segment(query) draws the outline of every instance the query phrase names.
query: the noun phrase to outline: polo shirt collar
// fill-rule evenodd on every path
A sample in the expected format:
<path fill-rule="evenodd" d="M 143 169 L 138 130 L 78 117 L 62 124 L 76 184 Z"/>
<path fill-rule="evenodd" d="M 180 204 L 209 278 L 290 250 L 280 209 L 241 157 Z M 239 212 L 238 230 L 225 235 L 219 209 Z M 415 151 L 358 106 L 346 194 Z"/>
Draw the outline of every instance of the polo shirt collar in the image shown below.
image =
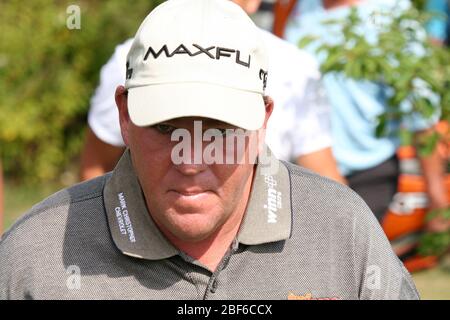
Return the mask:
<path fill-rule="evenodd" d="M 117 247 L 123 254 L 138 258 L 153 260 L 159 260 L 168 258 L 180 253 L 159 230 L 148 212 L 144 195 L 133 167 L 129 150 L 127 149 L 114 170 L 103 191 L 104 201 L 109 227 L 113 241 Z M 266 173 L 262 164 L 258 163 L 255 173 L 249 201 L 244 218 L 237 236 L 238 242 L 248 245 L 254 245 L 284 240 L 290 237 L 292 226 L 291 191 L 290 178 L 288 170 L 284 164 L 273 156 L 269 150 L 268 157 L 277 170 L 270 174 Z"/>
<path fill-rule="evenodd" d="M 289 172 L 285 164 L 274 157 L 269 148 L 266 149 L 270 166 L 266 166 L 259 162 L 257 166 L 253 181 L 252 189 L 244 218 L 237 236 L 238 242 L 248 245 L 254 245 L 285 240 L 291 236 L 292 228 L 291 184 Z"/>
<path fill-rule="evenodd" d="M 165 259 L 178 254 L 178 250 L 171 244 L 159 230 L 148 212 L 143 192 L 133 167 L 129 150 L 128 148 L 124 153 L 114 170 L 112 175 L 105 185 L 103 193 L 105 206 L 110 230 L 114 243 L 123 254 L 134 257 L 155 260 Z"/>

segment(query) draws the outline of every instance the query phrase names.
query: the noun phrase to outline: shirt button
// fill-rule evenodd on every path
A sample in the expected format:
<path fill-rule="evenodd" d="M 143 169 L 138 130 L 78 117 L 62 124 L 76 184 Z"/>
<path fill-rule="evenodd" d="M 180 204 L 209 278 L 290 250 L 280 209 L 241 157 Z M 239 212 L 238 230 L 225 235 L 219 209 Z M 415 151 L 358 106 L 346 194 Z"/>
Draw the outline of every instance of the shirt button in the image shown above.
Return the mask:
<path fill-rule="evenodd" d="M 214 280 L 214 281 L 211 287 L 210 291 L 211 293 L 215 293 L 217 289 L 217 280 Z"/>

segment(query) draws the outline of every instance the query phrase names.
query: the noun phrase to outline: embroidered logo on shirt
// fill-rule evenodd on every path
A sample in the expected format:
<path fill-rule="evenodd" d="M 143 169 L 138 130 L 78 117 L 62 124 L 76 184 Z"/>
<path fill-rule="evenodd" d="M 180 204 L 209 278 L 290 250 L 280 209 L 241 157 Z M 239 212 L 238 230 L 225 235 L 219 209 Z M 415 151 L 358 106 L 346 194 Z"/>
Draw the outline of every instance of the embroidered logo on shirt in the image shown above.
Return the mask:
<path fill-rule="evenodd" d="M 267 204 L 265 204 L 263 208 L 267 210 L 267 223 L 277 223 L 277 211 L 282 208 L 282 193 L 276 190 L 277 182 L 272 175 L 266 175 L 264 180 L 267 186 Z"/>
<path fill-rule="evenodd" d="M 127 205 L 123 191 L 122 193 L 118 193 L 118 198 L 120 206 L 116 207 L 115 210 L 117 220 L 119 228 L 120 233 L 123 235 L 128 235 L 128 237 L 129 241 L 133 243 L 136 242 L 134 231 L 128 212 Z"/>
<path fill-rule="evenodd" d="M 312 293 L 307 293 L 303 295 L 297 295 L 293 293 L 290 292 L 288 295 L 288 300 L 339 300 L 339 298 L 337 297 L 326 297 L 314 298 L 312 295 Z"/>

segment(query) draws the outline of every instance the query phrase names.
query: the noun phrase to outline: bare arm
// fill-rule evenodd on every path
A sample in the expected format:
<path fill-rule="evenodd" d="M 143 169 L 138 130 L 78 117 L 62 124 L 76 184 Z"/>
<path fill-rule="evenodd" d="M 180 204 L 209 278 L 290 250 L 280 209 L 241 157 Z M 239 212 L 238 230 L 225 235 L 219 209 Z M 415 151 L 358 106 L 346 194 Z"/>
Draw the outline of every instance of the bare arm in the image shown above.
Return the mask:
<path fill-rule="evenodd" d="M 445 172 L 444 165 L 444 160 L 439 153 L 438 148 L 436 148 L 431 155 L 419 157 L 423 174 L 427 188 L 427 192 L 430 202 L 429 206 L 431 210 L 436 209 L 443 209 L 448 207 L 447 191 L 444 182 L 444 176 Z M 450 226 L 450 221 L 445 221 L 441 218 L 437 218 L 432 220 L 428 223 L 427 228 L 430 231 L 439 232 L 447 230 Z M 422 139 L 431 133 L 433 131 L 431 130 L 416 133 L 416 142 Z"/>
<path fill-rule="evenodd" d="M 300 156 L 297 159 L 297 164 L 313 171 L 321 175 L 325 176 L 343 184 L 347 184 L 346 179 L 340 174 L 338 170 L 336 161 L 332 153 L 331 146 L 311 153 Z"/>
<path fill-rule="evenodd" d="M 125 148 L 113 146 L 104 142 L 97 137 L 89 127 L 86 135 L 84 147 L 82 151 L 81 160 L 80 179 L 84 181 L 104 174 L 114 169 L 117 162 L 121 156 Z"/>

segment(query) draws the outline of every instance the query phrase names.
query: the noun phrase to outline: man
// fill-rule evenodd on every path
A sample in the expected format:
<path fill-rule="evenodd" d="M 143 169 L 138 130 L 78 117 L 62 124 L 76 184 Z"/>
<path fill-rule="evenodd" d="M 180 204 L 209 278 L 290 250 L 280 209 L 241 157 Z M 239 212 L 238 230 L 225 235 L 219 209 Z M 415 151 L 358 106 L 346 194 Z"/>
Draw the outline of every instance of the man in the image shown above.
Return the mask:
<path fill-rule="evenodd" d="M 363 201 L 345 186 L 288 163 L 277 160 L 264 145 L 264 132 L 273 108 L 273 102 L 264 93 L 267 77 L 267 53 L 258 29 L 239 6 L 227 0 L 169 0 L 150 13 L 139 28 L 127 57 L 126 85 L 117 87 L 115 97 L 119 112 L 122 136 L 128 148 L 112 173 L 61 191 L 36 206 L 6 233 L 0 243 L 0 299 L 102 299 L 299 299 L 303 298 L 354 299 L 417 299 L 418 295 L 409 275 L 392 251 L 379 225 Z"/>
<path fill-rule="evenodd" d="M 329 132 L 328 100 L 323 96 L 320 84 L 320 74 L 317 64 L 312 56 L 305 51 L 300 50 L 266 31 L 261 30 L 263 39 L 269 51 L 269 67 L 271 74 L 267 83 L 267 92 L 277 103 L 267 129 L 267 143 L 276 156 L 280 159 L 297 163 L 320 174 L 345 184 L 346 182 L 339 173 L 331 149 L 331 138 Z M 113 90 L 125 80 L 125 71 L 123 66 L 132 43 L 132 38 L 117 47 L 109 62 L 102 68 L 99 86 L 92 100 L 88 118 L 89 126 L 82 155 L 81 166 L 81 180 L 87 180 L 103 174 L 112 170 L 123 152 L 125 145 L 120 133 L 117 109 L 114 102 Z M 248 14 L 255 13 L 261 2 L 260 0 L 235 0 Z"/>
<path fill-rule="evenodd" d="M 379 83 L 350 79 L 339 73 L 329 73 L 323 76 L 324 89 L 330 98 L 331 112 L 331 129 L 333 140 L 333 153 L 336 158 L 341 174 L 346 177 L 350 187 L 356 191 L 363 198 L 381 222 L 397 189 L 397 181 L 399 169 L 396 153 L 400 141 L 394 136 L 376 137 L 377 116 L 388 109 L 389 88 Z M 286 38 L 289 42 L 296 43 L 305 36 L 315 36 L 316 40 L 308 46 L 307 50 L 316 55 L 318 61 L 323 62 L 326 56 L 315 51 L 321 44 L 343 44 L 345 39 L 337 26 L 325 22 L 331 20 L 345 19 L 352 8 L 356 9 L 363 22 L 359 27 L 369 43 L 375 42 L 380 26 L 373 22 L 373 16 L 378 12 L 395 12 L 397 3 L 402 9 L 410 5 L 408 0 L 399 2 L 390 0 L 374 1 L 348 0 L 312 0 L 298 2 L 286 31 Z M 431 209 L 445 208 L 448 204 L 445 187 L 443 181 L 444 169 L 438 151 L 430 156 L 421 158 L 422 168 L 426 180 Z M 415 131 L 418 138 L 427 134 L 440 115 L 436 113 L 429 122 L 414 116 L 401 123 L 405 128 Z M 413 94 L 430 96 L 429 90 L 415 90 Z M 407 110 L 411 108 L 406 100 L 402 106 Z M 399 123 L 393 123 L 393 128 L 398 127 Z"/>

